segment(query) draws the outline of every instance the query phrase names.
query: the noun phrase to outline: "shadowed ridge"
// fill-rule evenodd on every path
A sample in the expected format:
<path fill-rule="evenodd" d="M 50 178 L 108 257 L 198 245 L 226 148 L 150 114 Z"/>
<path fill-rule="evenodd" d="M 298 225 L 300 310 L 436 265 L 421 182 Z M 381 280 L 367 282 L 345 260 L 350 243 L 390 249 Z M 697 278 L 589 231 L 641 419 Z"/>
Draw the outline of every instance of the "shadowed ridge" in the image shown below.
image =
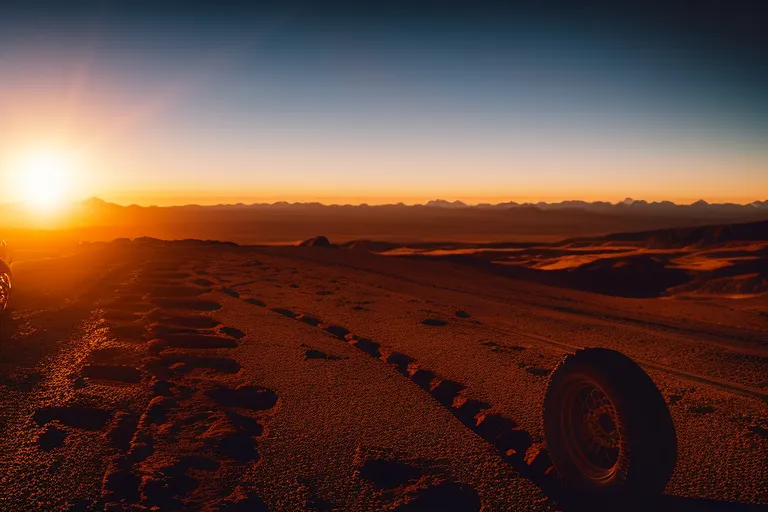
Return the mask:
<path fill-rule="evenodd" d="M 679 228 L 613 234 L 602 237 L 586 239 L 576 239 L 564 241 L 563 244 L 570 242 L 597 241 L 638 242 L 645 242 L 649 248 L 665 248 L 696 247 L 702 248 L 719 246 L 731 242 L 747 242 L 768 241 L 768 221 L 758 221 L 745 223 L 709 225 L 697 227 Z"/>
<path fill-rule="evenodd" d="M 323 236 L 317 236 L 303 241 L 298 245 L 301 247 L 321 247 L 336 248 L 337 246 L 329 241 L 327 237 Z"/>
<path fill-rule="evenodd" d="M 403 244 L 385 241 L 367 240 L 353 240 L 355 241 L 346 242 L 338 246 L 349 249 L 373 252 L 383 252 L 403 247 Z"/>

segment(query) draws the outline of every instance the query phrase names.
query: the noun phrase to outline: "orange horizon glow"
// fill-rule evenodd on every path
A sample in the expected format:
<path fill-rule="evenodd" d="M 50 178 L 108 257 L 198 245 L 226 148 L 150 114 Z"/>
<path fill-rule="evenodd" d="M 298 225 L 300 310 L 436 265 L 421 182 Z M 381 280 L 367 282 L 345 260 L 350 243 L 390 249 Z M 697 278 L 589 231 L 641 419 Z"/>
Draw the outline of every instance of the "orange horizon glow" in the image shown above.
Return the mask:
<path fill-rule="evenodd" d="M 173 124 L 175 132 L 162 131 L 162 125 L 171 122 L 169 92 L 131 106 L 82 102 L 79 84 L 65 102 L 21 92 L 6 107 L 0 149 L 0 204 L 23 202 L 41 211 L 55 211 L 58 203 L 95 197 L 122 205 L 158 206 L 288 202 L 320 202 L 326 204 L 420 204 L 434 199 L 459 200 L 468 204 L 510 202 L 527 203 L 573 200 L 617 202 L 627 198 L 688 204 L 701 199 L 711 203 L 730 202 L 744 204 L 768 198 L 768 150 L 756 146 L 728 147 L 729 141 L 716 148 L 643 151 L 621 137 L 585 138 L 577 132 L 565 139 L 534 139 L 526 146 L 476 148 L 471 140 L 459 140 L 455 148 L 449 139 L 438 143 L 428 138 L 423 145 L 372 139 L 336 140 L 321 133 L 315 138 L 300 138 L 292 133 L 272 145 L 263 143 L 270 135 L 257 130 L 251 133 L 237 133 L 235 138 L 206 139 L 188 126 Z M 35 196 L 29 184 L 19 185 L 22 159 L 35 159 L 40 150 L 76 155 L 68 165 L 72 176 L 58 185 L 61 190 Z"/>
<path fill-rule="evenodd" d="M 441 194 L 429 195 L 375 195 L 353 194 L 346 196 L 335 195 L 291 194 L 272 194 L 259 196 L 230 193 L 192 193 L 179 195 L 172 192 L 157 192 L 153 193 L 139 192 L 135 194 L 110 193 L 92 196 L 104 201 L 124 206 L 134 205 L 166 207 L 170 206 L 199 205 L 268 204 L 279 202 L 298 203 L 318 202 L 327 205 L 380 205 L 402 203 L 409 205 L 424 204 L 431 200 L 461 201 L 470 206 L 484 203 L 497 204 L 511 201 L 519 204 L 544 202 L 549 203 L 556 203 L 573 200 L 616 203 L 627 198 L 652 202 L 670 201 L 679 205 L 686 205 L 702 200 L 712 203 L 724 203 L 747 204 L 768 199 L 768 192 L 762 195 L 733 197 L 727 196 L 644 196 L 636 194 L 620 193 L 604 196 L 580 195 L 473 196 Z"/>
<path fill-rule="evenodd" d="M 271 133 L 258 126 L 210 136 L 177 120 L 172 108 L 182 95 L 164 90 L 135 104 L 84 101 L 83 79 L 77 79 L 67 100 L 21 91 L 0 100 L 3 136 L 0 140 L 0 204 L 24 202 L 42 210 L 56 211 L 55 203 L 96 197 L 122 205 L 246 204 L 279 201 L 336 204 L 419 204 L 438 198 L 469 203 L 527 202 L 576 200 L 616 202 L 628 198 L 689 204 L 696 201 L 748 203 L 768 198 L 768 151 L 764 147 L 724 140 L 717 145 L 674 148 L 648 140 L 638 146 L 624 135 L 571 132 L 516 139 L 514 134 L 486 147 L 469 137 L 439 139 L 428 132 L 417 132 L 423 140 L 381 139 L 375 132 L 348 139 L 325 133 Z M 41 148 L 76 155 L 70 164 L 72 176 L 53 197 L 33 196 L 28 185 L 19 186 L 20 160 L 34 158 Z"/>
<path fill-rule="evenodd" d="M 414 169 L 413 178 L 401 185 L 386 183 L 386 170 L 353 177 L 343 183 L 323 182 L 323 172 L 306 171 L 305 178 L 296 178 L 301 171 L 286 168 L 287 180 L 282 174 L 259 171 L 235 173 L 243 183 L 233 187 L 220 184 L 220 172 L 175 172 L 184 177 L 178 184 L 169 183 L 162 170 L 137 172 L 123 163 L 111 172 L 95 171 L 110 166 L 83 157 L 84 151 L 66 153 L 54 146 L 53 150 L 32 147 L 18 152 L 0 170 L 0 204 L 24 203 L 40 213 L 56 211 L 63 203 L 83 200 L 94 197 L 120 205 L 156 206 L 272 203 L 277 202 L 319 202 L 325 204 L 421 204 L 437 199 L 452 201 L 458 200 L 468 204 L 514 202 L 520 203 L 557 202 L 572 200 L 618 202 L 628 197 L 636 200 L 657 201 L 671 201 L 678 204 L 689 204 L 702 199 L 711 203 L 731 203 L 746 204 L 768 198 L 768 181 L 757 173 L 753 183 L 733 182 L 725 185 L 706 176 L 694 183 L 682 183 L 670 172 L 666 182 L 627 183 L 618 187 L 619 181 L 634 181 L 625 178 L 642 175 L 641 171 L 622 176 L 605 177 L 604 183 L 569 185 L 567 173 L 547 176 L 547 171 L 532 172 L 517 186 L 512 178 L 495 186 L 482 176 L 470 176 L 466 179 L 457 179 L 460 172 L 454 162 L 448 173 L 462 183 L 431 183 L 431 173 L 420 174 Z M 45 185 L 35 192 L 36 181 L 45 180 Z M 760 162 L 750 162 L 750 170 L 757 170 Z M 107 160 L 107 155 L 102 153 L 100 160 Z M 305 182 L 295 185 L 286 181 Z"/>

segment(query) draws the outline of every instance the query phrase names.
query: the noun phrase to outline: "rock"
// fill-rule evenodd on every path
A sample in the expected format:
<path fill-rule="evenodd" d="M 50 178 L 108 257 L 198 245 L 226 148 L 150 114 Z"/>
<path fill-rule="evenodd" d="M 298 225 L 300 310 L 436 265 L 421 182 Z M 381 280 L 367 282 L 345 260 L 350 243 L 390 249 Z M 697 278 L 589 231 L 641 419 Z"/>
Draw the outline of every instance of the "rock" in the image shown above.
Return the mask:
<path fill-rule="evenodd" d="M 323 236 L 318 236 L 303 241 L 298 245 L 301 247 L 320 247 L 333 248 L 338 247 L 334 244 L 330 243 L 327 237 Z"/>

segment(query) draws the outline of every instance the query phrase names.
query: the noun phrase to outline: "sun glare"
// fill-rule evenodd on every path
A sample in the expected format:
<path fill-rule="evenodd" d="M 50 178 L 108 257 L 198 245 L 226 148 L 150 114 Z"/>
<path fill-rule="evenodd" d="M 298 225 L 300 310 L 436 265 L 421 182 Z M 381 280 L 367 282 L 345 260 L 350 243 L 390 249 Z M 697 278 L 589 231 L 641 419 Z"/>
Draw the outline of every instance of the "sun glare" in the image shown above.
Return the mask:
<path fill-rule="evenodd" d="M 24 203 L 36 210 L 48 212 L 58 209 L 66 199 L 70 189 L 72 179 L 73 165 L 72 157 L 66 153 L 54 151 L 47 151 L 31 154 L 22 160 L 18 170 L 17 180 L 20 198 Z"/>

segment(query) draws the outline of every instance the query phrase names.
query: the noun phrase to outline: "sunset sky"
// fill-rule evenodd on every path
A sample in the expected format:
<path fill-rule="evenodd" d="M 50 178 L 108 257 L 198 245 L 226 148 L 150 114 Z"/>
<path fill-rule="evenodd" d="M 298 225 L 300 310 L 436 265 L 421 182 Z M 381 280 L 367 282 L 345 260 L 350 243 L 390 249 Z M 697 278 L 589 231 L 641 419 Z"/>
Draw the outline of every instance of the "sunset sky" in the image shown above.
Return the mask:
<path fill-rule="evenodd" d="M 644 3 L 643 9 L 617 8 L 614 2 L 543 2 L 483 6 L 470 9 L 458 2 L 382 2 L 383 8 L 364 2 L 276 2 L 259 6 L 222 2 L 43 2 L 27 0 L 0 3 L 0 203 L 18 201 L 26 162 L 52 158 L 67 173 L 66 198 L 77 199 L 95 196 L 121 203 L 158 204 L 320 200 L 327 202 L 418 202 L 438 197 L 469 201 L 599 199 L 616 201 L 628 196 L 653 200 L 748 202 L 768 198 L 768 60 L 756 2 L 691 3 L 689 8 Z"/>

